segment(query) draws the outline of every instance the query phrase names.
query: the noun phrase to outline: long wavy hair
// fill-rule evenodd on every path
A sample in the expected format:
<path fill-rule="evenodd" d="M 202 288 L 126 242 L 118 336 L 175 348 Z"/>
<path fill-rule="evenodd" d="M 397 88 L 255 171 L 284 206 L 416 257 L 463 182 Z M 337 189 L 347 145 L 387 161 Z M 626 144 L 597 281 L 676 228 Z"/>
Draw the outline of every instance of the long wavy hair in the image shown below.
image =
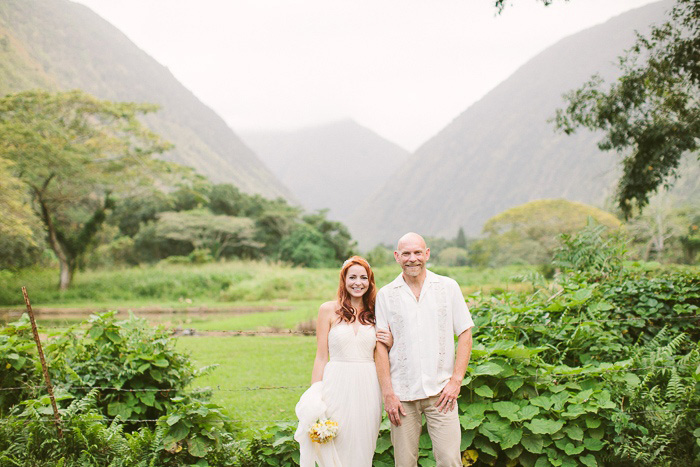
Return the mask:
<path fill-rule="evenodd" d="M 337 294 L 337 300 L 340 307 L 336 312 L 339 318 L 349 323 L 353 322 L 357 316 L 361 324 L 376 324 L 375 313 L 375 302 L 377 291 L 373 272 L 368 262 L 363 258 L 359 256 L 353 256 L 343 263 L 340 273 L 339 286 Z M 346 279 L 349 268 L 354 265 L 358 265 L 364 268 L 367 272 L 369 283 L 368 289 L 362 297 L 363 307 L 363 311 L 355 310 L 351 304 L 351 296 L 345 287 Z"/>

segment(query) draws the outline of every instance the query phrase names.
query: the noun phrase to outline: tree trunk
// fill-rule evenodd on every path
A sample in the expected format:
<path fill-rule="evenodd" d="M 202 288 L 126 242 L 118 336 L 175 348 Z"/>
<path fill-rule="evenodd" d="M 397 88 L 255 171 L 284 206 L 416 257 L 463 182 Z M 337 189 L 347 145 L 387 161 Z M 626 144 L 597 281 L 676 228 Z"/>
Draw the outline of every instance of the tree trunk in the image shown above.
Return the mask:
<path fill-rule="evenodd" d="M 74 268 L 74 262 L 69 256 L 59 240 L 52 220 L 49 211 L 48 207 L 43 199 L 39 190 L 35 189 L 36 198 L 38 203 L 41 208 L 41 216 L 47 230 L 47 234 L 50 247 L 54 252 L 59 262 L 60 267 L 59 290 L 65 290 L 71 285 Z"/>

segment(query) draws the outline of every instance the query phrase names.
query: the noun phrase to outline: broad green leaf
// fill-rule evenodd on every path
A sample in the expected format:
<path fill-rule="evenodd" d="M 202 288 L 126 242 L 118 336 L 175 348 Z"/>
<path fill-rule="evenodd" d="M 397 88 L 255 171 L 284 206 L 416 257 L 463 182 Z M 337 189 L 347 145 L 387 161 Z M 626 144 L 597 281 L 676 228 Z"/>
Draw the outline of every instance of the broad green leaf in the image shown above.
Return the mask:
<path fill-rule="evenodd" d="M 479 418 L 483 419 L 485 411 L 491 406 L 487 404 L 482 402 L 478 402 L 474 403 L 469 403 L 463 410 L 464 414 L 469 416 L 473 418 Z"/>
<path fill-rule="evenodd" d="M 460 446 L 461 451 L 462 450 L 466 449 L 471 446 L 477 432 L 473 429 L 469 430 L 466 430 L 462 432 L 462 438 Z"/>
<path fill-rule="evenodd" d="M 564 428 L 564 431 L 570 439 L 580 441 L 582 441 L 583 437 L 583 430 L 578 426 L 573 425 L 575 426 L 568 426 Z"/>
<path fill-rule="evenodd" d="M 188 452 L 192 455 L 196 457 L 202 457 L 206 456 L 208 449 L 208 443 L 207 439 L 200 436 L 195 437 L 187 440 Z"/>
<path fill-rule="evenodd" d="M 561 429 L 564 425 L 564 421 L 560 420 L 552 420 L 539 418 L 534 418 L 531 422 L 527 422 L 523 425 L 531 431 L 536 434 L 551 434 L 555 433 Z"/>
<path fill-rule="evenodd" d="M 128 404 L 116 401 L 108 403 L 108 414 L 112 416 L 119 416 L 123 419 L 128 419 L 131 417 L 133 410 Z"/>
<path fill-rule="evenodd" d="M 521 440 L 521 443 L 526 450 L 530 452 L 535 454 L 539 454 L 543 453 L 543 441 L 542 437 L 538 435 L 534 435 L 524 434 Z"/>
<path fill-rule="evenodd" d="M 509 459 L 518 459 L 522 453 L 523 452 L 523 448 L 521 444 L 517 444 L 513 446 L 504 450 L 505 453 Z"/>
<path fill-rule="evenodd" d="M 589 438 L 588 437 L 584 438 L 583 443 L 586 449 L 592 451 L 599 451 L 603 448 L 604 444 L 601 440 L 593 438 Z"/>
<path fill-rule="evenodd" d="M 153 365 L 164 368 L 165 366 L 166 368 L 169 364 L 168 360 L 164 358 L 160 358 L 158 359 L 153 361 Z"/>
<path fill-rule="evenodd" d="M 481 452 L 488 454 L 494 457 L 498 456 L 497 452 L 493 445 L 486 438 L 482 437 L 477 437 L 474 442 L 474 446 Z"/>
<path fill-rule="evenodd" d="M 419 448 L 422 449 L 431 449 L 432 447 L 432 442 L 428 433 L 422 433 L 419 439 Z"/>
<path fill-rule="evenodd" d="M 376 450 L 376 452 L 381 453 L 385 452 L 385 451 L 391 447 L 391 441 L 385 437 L 379 437 L 377 441 Z"/>
<path fill-rule="evenodd" d="M 532 405 L 544 408 L 545 410 L 549 410 L 551 408 L 554 403 L 550 397 L 544 396 L 539 396 L 529 400 Z"/>
<path fill-rule="evenodd" d="M 493 362 L 487 362 L 477 366 L 472 373 L 474 376 L 479 375 L 496 375 L 503 371 L 503 367 Z"/>
<path fill-rule="evenodd" d="M 493 398 L 494 394 L 492 390 L 489 386 L 483 385 L 475 389 L 474 390 L 475 393 L 483 397 L 488 398 Z"/>
<path fill-rule="evenodd" d="M 572 419 L 578 417 L 586 412 L 583 405 L 577 404 L 568 404 L 566 411 L 561 414 L 563 417 Z"/>
<path fill-rule="evenodd" d="M 537 460 L 534 467 L 551 467 L 552 464 L 549 461 L 548 457 L 546 456 L 540 456 Z"/>
<path fill-rule="evenodd" d="M 599 466 L 595 458 L 592 454 L 588 454 L 585 456 L 579 457 L 578 460 L 582 463 L 588 467 L 595 467 Z"/>
<path fill-rule="evenodd" d="M 585 418 L 586 426 L 589 428 L 598 428 L 601 424 L 602 423 L 601 419 L 590 415 L 587 415 Z"/>
<path fill-rule="evenodd" d="M 506 387 L 507 386 L 514 394 L 524 383 L 524 378 L 520 377 L 511 377 L 505 380 Z"/>
<path fill-rule="evenodd" d="M 183 439 L 189 434 L 190 428 L 186 425 L 181 420 L 172 426 L 168 429 L 164 438 L 162 442 L 164 445 L 168 445 L 179 442 Z"/>
<path fill-rule="evenodd" d="M 497 411 L 500 416 L 508 419 L 512 421 L 516 421 L 518 417 L 517 418 L 517 414 L 520 409 L 519 405 L 512 402 L 506 401 L 502 401 L 493 403 L 493 409 Z"/>
<path fill-rule="evenodd" d="M 166 423 L 170 426 L 174 425 L 176 423 L 181 419 L 181 415 L 176 414 L 172 414 L 174 415 L 171 415 L 167 418 Z"/>
<path fill-rule="evenodd" d="M 485 417 L 475 418 L 465 414 L 459 416 L 460 424 L 464 430 L 471 430 L 477 427 L 481 424 Z"/>
<path fill-rule="evenodd" d="M 501 448 L 506 449 L 512 448 L 520 443 L 523 435 L 523 430 L 520 428 L 515 428 L 507 431 L 502 438 L 503 438 L 500 444 Z"/>
<path fill-rule="evenodd" d="M 502 441 L 503 437 L 510 429 L 510 425 L 505 422 L 497 422 L 487 421 L 480 425 L 478 429 L 479 432 L 489 438 L 489 440 L 495 443 L 499 443 Z"/>
<path fill-rule="evenodd" d="M 540 408 L 533 405 L 526 405 L 519 410 L 517 421 L 529 420 L 540 413 Z"/>
<path fill-rule="evenodd" d="M 146 405 L 150 407 L 154 406 L 155 402 L 155 392 L 151 391 L 140 393 L 139 394 L 139 399 Z"/>

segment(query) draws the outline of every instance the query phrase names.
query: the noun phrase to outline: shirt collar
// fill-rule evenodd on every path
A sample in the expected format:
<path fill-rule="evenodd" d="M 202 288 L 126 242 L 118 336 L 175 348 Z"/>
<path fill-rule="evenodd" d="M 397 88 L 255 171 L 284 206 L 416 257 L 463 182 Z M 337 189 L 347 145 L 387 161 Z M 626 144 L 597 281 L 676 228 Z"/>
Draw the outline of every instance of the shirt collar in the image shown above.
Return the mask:
<path fill-rule="evenodd" d="M 405 281 L 401 272 L 397 277 L 391 284 L 394 288 L 408 287 L 408 285 Z M 435 282 L 439 282 L 439 276 L 431 271 L 426 269 L 426 277 L 425 282 L 429 282 L 431 283 Z"/>

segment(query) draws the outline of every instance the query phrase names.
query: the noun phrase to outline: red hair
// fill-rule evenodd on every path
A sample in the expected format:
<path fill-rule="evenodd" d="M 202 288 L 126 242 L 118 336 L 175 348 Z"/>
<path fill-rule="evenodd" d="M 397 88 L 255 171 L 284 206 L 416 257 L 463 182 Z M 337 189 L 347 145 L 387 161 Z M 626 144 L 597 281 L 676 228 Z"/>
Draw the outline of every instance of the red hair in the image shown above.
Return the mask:
<path fill-rule="evenodd" d="M 349 268 L 354 265 L 358 265 L 364 268 L 367 272 L 369 283 L 368 289 L 362 297 L 363 305 L 363 309 L 357 316 L 361 324 L 375 324 L 375 302 L 377 291 L 373 272 L 368 262 L 363 258 L 359 256 L 351 256 L 343 265 L 340 272 L 339 289 L 338 287 L 337 298 L 339 308 L 336 312 L 340 319 L 350 323 L 355 320 L 357 310 L 354 309 L 351 304 L 351 297 L 346 288 L 346 279 Z"/>

